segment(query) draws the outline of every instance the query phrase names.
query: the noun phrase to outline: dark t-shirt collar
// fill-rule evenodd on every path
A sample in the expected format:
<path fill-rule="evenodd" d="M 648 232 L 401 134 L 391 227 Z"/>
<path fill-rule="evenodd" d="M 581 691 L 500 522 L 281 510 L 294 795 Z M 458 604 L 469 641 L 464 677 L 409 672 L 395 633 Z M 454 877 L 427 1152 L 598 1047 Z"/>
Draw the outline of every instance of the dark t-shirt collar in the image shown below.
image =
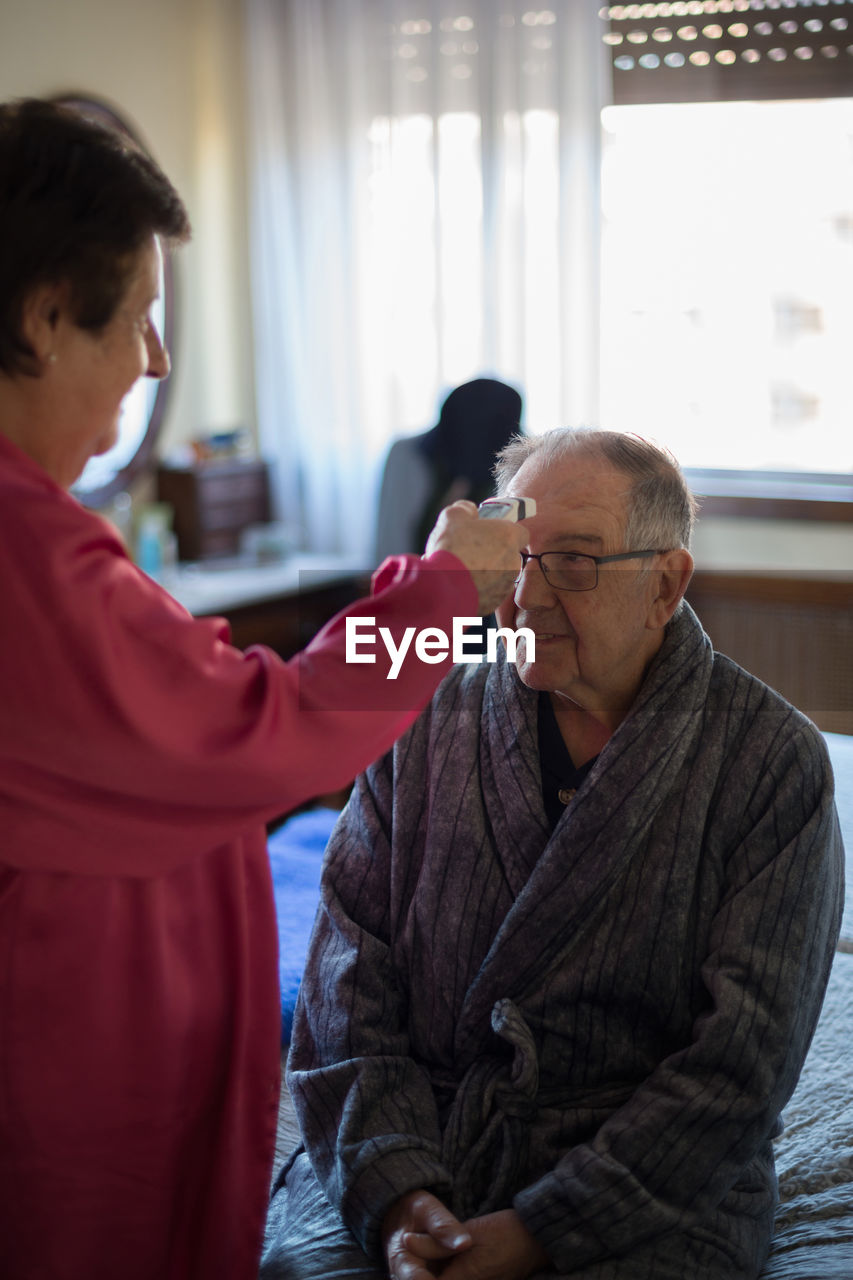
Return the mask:
<path fill-rule="evenodd" d="M 549 694 L 540 691 L 538 711 L 538 743 L 542 784 L 542 793 L 546 814 L 553 830 L 567 805 L 591 769 L 597 756 L 576 769 L 560 732 Z"/>

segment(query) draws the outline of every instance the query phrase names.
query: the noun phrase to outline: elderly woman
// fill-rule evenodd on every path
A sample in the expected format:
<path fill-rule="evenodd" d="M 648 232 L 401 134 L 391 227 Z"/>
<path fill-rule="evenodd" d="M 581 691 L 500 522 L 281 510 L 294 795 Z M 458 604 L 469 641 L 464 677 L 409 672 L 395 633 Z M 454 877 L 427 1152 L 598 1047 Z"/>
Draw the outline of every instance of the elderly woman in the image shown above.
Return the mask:
<path fill-rule="evenodd" d="M 278 1095 L 279 1031 L 275 926 L 263 823 L 316 793 L 340 786 L 389 745 L 426 702 L 448 664 L 404 663 L 390 707 L 385 664 L 347 666 L 341 617 L 288 665 L 261 647 L 242 654 L 230 646 L 224 622 L 195 620 L 131 563 L 116 532 L 67 493 L 89 457 L 111 447 L 123 398 L 140 376 L 166 377 L 170 363 L 149 315 L 158 287 L 159 244 L 186 240 L 189 222 L 178 195 L 153 162 L 110 133 L 53 104 L 31 101 L 0 106 L 0 568 L 4 621 L 0 667 L 0 1275 L 13 1280 L 155 1280 L 254 1276 L 267 1199 Z M 511 582 L 522 537 L 513 526 L 477 521 L 467 503 L 441 517 L 427 559 L 393 558 L 377 573 L 371 599 L 353 607 L 397 635 L 406 624 L 450 628 L 453 615 L 491 610 Z"/>

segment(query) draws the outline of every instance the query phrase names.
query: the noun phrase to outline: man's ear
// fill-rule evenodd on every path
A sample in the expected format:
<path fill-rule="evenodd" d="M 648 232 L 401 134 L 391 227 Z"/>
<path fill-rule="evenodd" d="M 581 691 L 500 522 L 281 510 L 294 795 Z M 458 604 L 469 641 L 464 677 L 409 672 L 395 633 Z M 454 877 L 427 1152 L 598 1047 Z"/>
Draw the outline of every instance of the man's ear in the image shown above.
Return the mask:
<path fill-rule="evenodd" d="M 655 592 L 648 613 L 646 627 L 652 630 L 660 629 L 668 623 L 683 597 L 693 572 L 694 563 L 690 552 L 685 549 L 676 549 L 663 554 L 661 565 L 651 571 L 651 576 L 655 584 Z"/>
<path fill-rule="evenodd" d="M 21 333 L 37 363 L 39 373 L 54 355 L 60 321 L 67 307 L 68 289 L 64 283 L 44 283 L 33 288 L 24 299 L 21 314 Z"/>

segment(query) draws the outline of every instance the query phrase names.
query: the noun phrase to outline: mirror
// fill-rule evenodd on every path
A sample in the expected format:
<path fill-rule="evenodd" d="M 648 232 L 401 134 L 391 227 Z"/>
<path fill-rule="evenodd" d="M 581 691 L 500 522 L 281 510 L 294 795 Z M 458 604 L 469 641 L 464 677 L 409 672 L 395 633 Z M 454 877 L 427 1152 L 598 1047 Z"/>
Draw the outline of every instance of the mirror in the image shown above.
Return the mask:
<path fill-rule="evenodd" d="M 131 484 L 134 478 L 144 470 L 150 459 L 163 421 L 169 388 L 169 378 L 161 381 L 141 377 L 123 403 L 117 443 L 105 454 L 90 458 L 83 472 L 72 488 L 74 495 L 87 506 L 96 508 L 106 505 Z M 84 95 L 69 93 L 55 96 L 55 101 L 78 111 L 92 120 L 116 130 L 142 150 L 147 150 L 130 125 L 107 103 Z M 173 351 L 174 315 L 174 282 L 170 254 L 164 252 L 160 284 L 160 295 L 152 314 L 167 350 Z"/>

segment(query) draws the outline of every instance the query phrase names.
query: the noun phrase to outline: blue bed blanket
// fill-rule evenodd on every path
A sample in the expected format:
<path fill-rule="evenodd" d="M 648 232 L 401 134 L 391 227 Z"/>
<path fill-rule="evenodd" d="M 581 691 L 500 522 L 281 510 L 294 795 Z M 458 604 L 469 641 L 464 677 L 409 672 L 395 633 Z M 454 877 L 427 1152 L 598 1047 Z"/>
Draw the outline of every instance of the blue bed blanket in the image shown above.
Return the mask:
<path fill-rule="evenodd" d="M 294 1010 L 319 897 L 320 878 L 324 850 L 340 811 L 326 808 L 316 808 L 292 816 L 267 839 L 271 865 L 279 934 L 279 967 L 282 1007 L 282 1042 L 289 1043 Z"/>

